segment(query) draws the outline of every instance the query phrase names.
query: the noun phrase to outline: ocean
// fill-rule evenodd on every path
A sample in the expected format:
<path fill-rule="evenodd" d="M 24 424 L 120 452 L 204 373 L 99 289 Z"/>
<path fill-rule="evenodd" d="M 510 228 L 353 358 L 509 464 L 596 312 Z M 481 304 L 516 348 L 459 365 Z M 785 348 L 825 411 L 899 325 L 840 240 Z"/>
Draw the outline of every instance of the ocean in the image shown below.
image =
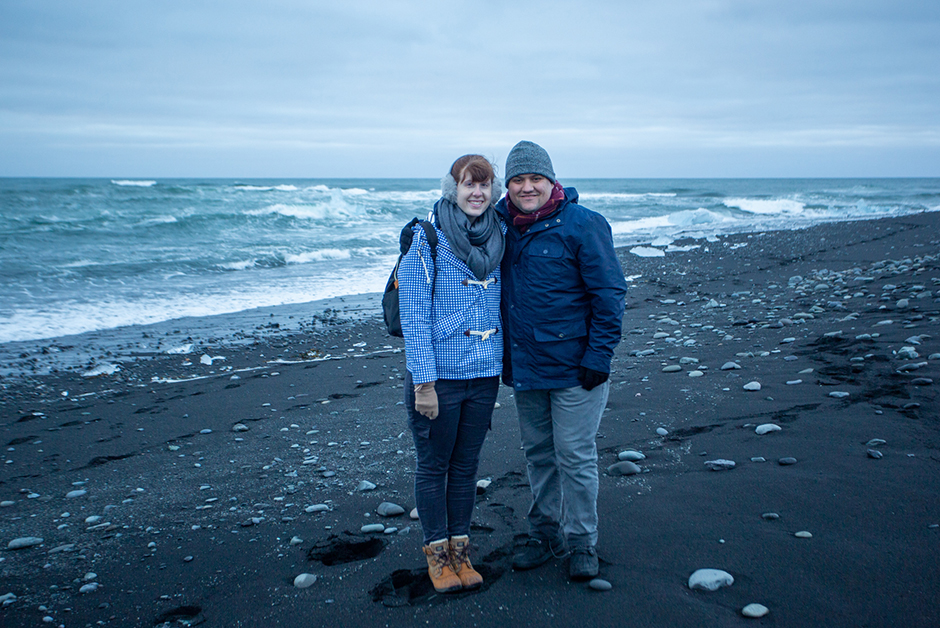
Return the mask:
<path fill-rule="evenodd" d="M 337 179 L 325 180 L 163 179 L 150 180 L 0 178 L 0 342 L 42 339 L 138 324 L 149 324 L 187 316 L 204 316 L 382 290 L 398 252 L 398 232 L 414 216 L 424 217 L 439 196 L 438 179 Z M 616 245 L 645 245 L 637 254 L 671 254 L 676 238 L 706 238 L 713 242 L 730 233 L 793 229 L 818 223 L 887 217 L 940 209 L 940 178 L 918 179 L 560 179 L 564 185 L 577 187 L 582 204 L 604 215 L 611 224 Z"/>

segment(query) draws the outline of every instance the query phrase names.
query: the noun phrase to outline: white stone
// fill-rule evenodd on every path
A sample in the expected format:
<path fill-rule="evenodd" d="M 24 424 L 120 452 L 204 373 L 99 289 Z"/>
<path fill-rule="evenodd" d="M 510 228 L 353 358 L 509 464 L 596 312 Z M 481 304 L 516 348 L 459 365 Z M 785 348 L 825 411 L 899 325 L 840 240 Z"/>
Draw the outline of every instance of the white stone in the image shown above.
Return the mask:
<path fill-rule="evenodd" d="M 828 396 L 835 398 L 845 398 L 851 395 L 850 394 L 850 393 L 842 391 L 832 391 L 834 392 L 830 392 Z"/>
<path fill-rule="evenodd" d="M 757 618 L 765 616 L 769 613 L 769 609 L 761 604 L 751 603 L 744 607 L 741 612 L 743 616 L 751 618 Z"/>
<path fill-rule="evenodd" d="M 755 428 L 755 433 L 759 435 L 763 435 L 771 432 L 780 431 L 782 428 L 778 425 L 770 423 L 760 425 Z"/>
<path fill-rule="evenodd" d="M 307 588 L 311 586 L 316 582 L 317 578 L 315 574 L 306 573 L 302 573 L 295 577 L 293 583 L 296 588 Z"/>
<path fill-rule="evenodd" d="M 93 592 L 97 590 L 99 586 L 98 582 L 93 582 L 88 584 L 84 585 L 79 589 L 79 593 L 83 594 Z"/>
<path fill-rule="evenodd" d="M 668 435 L 669 431 L 664 428 L 661 427 L 656 429 L 656 433 L 660 436 L 664 436 Z"/>
<path fill-rule="evenodd" d="M 742 389 L 749 391 L 757 391 L 761 390 L 761 384 L 755 380 L 744 385 Z"/>
<path fill-rule="evenodd" d="M 360 531 L 364 534 L 384 532 L 385 528 L 384 524 L 368 524 L 361 527 Z"/>
<path fill-rule="evenodd" d="M 615 463 L 609 467 L 607 469 L 608 474 L 614 476 L 626 476 L 633 475 L 643 472 L 634 462 L 625 460 Z"/>
<path fill-rule="evenodd" d="M 389 502 L 381 502 L 377 508 L 377 513 L 382 516 L 387 517 L 392 517 L 400 515 L 404 513 L 405 509 L 399 505 Z"/>
<path fill-rule="evenodd" d="M 788 385 L 797 385 L 802 383 L 802 379 L 797 379 L 795 380 L 789 380 L 785 383 Z"/>
<path fill-rule="evenodd" d="M 718 471 L 732 469 L 736 466 L 736 463 L 733 461 L 725 459 L 714 459 L 716 460 L 711 460 L 704 463 L 707 468 L 714 471 Z"/>
<path fill-rule="evenodd" d="M 729 361 L 722 365 L 721 370 L 737 370 L 742 368 L 740 365 L 733 361 Z"/>
<path fill-rule="evenodd" d="M 77 490 L 74 490 L 67 493 L 65 497 L 69 499 L 83 496 L 87 494 L 87 490 L 81 489 Z"/>
<path fill-rule="evenodd" d="M 682 367 L 678 365 L 670 365 L 663 368 L 661 372 L 667 373 L 678 372 L 682 371 Z"/>
<path fill-rule="evenodd" d="M 95 524 L 101 521 L 102 517 L 98 515 L 93 515 L 86 518 L 85 521 L 86 524 Z"/>
<path fill-rule="evenodd" d="M 704 376 L 704 372 L 700 370 L 694 370 L 689 372 L 688 376 L 692 378 L 695 378 Z"/>
<path fill-rule="evenodd" d="M 800 538 L 806 538 L 804 539 L 812 538 L 813 535 L 810 532 L 806 531 L 799 531 L 794 534 L 795 537 Z"/>
<path fill-rule="evenodd" d="M 598 591 L 608 591 L 612 589 L 612 585 L 609 581 L 599 578 L 595 578 L 590 581 L 588 586 L 592 589 Z"/>
<path fill-rule="evenodd" d="M 314 504 L 316 505 L 311 505 L 305 508 L 305 513 L 316 513 L 329 511 L 329 506 L 325 504 Z"/>
<path fill-rule="evenodd" d="M 247 425 L 240 423 L 236 423 L 238 424 L 233 425 L 232 430 L 234 432 L 244 432 L 249 430 L 249 427 Z"/>
<path fill-rule="evenodd" d="M 370 491 L 375 489 L 378 485 L 368 481 L 364 480 L 360 482 L 357 488 L 357 491 Z"/>
<path fill-rule="evenodd" d="M 633 450 L 626 450 L 618 453 L 618 460 L 623 461 L 630 461 L 635 462 L 643 460 L 647 457 L 640 452 Z"/>
<path fill-rule="evenodd" d="M 289 543 L 292 547 L 293 546 L 299 545 L 303 543 L 302 539 L 296 536 L 293 536 L 290 541 Z"/>
<path fill-rule="evenodd" d="M 722 570 L 712 569 L 699 569 L 690 576 L 688 583 L 689 589 L 701 589 L 710 591 L 714 591 L 724 586 L 729 586 L 733 584 L 734 580 L 732 575 Z"/>
<path fill-rule="evenodd" d="M 14 550 L 27 548 L 39 545 L 43 543 L 45 539 L 38 537 L 21 537 L 11 540 L 8 544 L 8 549 Z"/>
<path fill-rule="evenodd" d="M 415 506 L 415 508 L 413 508 L 409 515 L 410 519 L 414 520 L 418 520 L 419 518 L 418 510 Z"/>

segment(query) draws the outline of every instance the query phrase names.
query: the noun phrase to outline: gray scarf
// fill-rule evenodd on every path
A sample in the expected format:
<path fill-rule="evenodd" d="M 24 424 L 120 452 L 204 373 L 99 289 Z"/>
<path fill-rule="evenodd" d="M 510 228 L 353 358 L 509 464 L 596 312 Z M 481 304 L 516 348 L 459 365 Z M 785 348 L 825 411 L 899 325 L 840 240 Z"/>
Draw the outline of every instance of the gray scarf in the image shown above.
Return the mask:
<path fill-rule="evenodd" d="M 458 258 L 464 261 L 479 281 L 484 280 L 501 262 L 504 250 L 504 240 L 499 218 L 492 203 L 474 222 L 454 202 L 445 197 L 440 199 L 435 206 L 435 212 L 442 230 L 450 243 L 451 249 Z"/>

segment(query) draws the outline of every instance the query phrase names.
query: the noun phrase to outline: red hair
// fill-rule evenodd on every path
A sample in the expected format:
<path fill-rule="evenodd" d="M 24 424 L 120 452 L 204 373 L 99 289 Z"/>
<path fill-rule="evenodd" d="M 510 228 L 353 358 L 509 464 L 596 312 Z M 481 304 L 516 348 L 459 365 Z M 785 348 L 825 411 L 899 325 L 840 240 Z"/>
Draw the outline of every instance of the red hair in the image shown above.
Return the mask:
<path fill-rule="evenodd" d="M 468 172 L 473 183 L 480 182 L 493 181 L 495 178 L 495 173 L 493 167 L 487 159 L 481 155 L 473 154 L 468 154 L 457 159 L 452 166 L 450 172 L 456 182 L 459 184 Z"/>

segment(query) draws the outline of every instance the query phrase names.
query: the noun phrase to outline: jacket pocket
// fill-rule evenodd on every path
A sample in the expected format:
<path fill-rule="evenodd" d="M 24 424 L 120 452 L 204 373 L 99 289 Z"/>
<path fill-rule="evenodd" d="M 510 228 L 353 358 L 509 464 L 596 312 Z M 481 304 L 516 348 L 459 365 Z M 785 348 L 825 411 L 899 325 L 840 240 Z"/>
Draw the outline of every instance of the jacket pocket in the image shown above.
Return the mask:
<path fill-rule="evenodd" d="M 435 321 L 432 327 L 432 341 L 437 342 L 451 336 L 458 331 L 462 331 L 466 328 L 467 312 L 463 309 Z"/>
<path fill-rule="evenodd" d="M 530 256 L 541 258 L 553 258 L 555 259 L 563 257 L 565 253 L 565 249 L 564 245 L 561 241 L 556 239 L 542 238 L 543 242 L 537 239 L 530 243 L 527 251 Z"/>
<path fill-rule="evenodd" d="M 587 327 L 586 322 L 582 320 L 577 320 L 538 326 L 533 331 L 533 335 L 536 341 L 543 342 L 559 342 L 583 337 L 587 335 Z"/>

